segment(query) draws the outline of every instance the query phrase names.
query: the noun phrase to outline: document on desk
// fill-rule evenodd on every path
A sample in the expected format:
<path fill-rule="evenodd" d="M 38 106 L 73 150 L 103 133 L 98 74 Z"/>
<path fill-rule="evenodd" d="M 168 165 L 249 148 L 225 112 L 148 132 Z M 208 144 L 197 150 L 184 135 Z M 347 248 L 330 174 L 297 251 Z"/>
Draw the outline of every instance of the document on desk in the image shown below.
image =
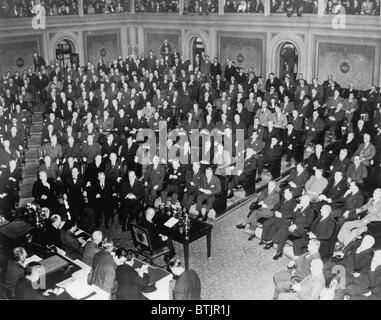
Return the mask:
<path fill-rule="evenodd" d="M 167 227 L 171 228 L 178 223 L 179 220 L 173 217 L 171 217 L 164 225 Z"/>

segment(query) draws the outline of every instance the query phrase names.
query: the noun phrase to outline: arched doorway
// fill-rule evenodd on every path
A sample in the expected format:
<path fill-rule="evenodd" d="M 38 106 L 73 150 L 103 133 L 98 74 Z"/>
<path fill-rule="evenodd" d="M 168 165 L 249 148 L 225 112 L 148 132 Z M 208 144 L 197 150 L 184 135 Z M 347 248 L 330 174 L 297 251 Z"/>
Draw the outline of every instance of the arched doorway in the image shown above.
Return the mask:
<path fill-rule="evenodd" d="M 78 53 L 75 52 L 75 47 L 73 43 L 70 40 L 66 39 L 62 39 L 57 43 L 56 47 L 55 56 L 57 61 L 63 66 L 65 66 L 68 62 L 73 63 L 79 64 L 79 57 Z"/>
<path fill-rule="evenodd" d="M 279 77 L 283 80 L 287 73 L 291 76 L 291 80 L 295 80 L 298 72 L 299 61 L 299 56 L 298 51 L 296 47 L 292 42 L 286 41 L 280 46 L 279 53 Z"/>
<path fill-rule="evenodd" d="M 200 59 L 199 61 L 201 61 L 201 57 L 202 57 L 206 50 L 205 51 L 205 46 L 203 41 L 200 37 L 196 37 L 193 39 L 192 50 L 192 57 L 193 65 L 198 65 L 197 60 L 198 59 Z"/>

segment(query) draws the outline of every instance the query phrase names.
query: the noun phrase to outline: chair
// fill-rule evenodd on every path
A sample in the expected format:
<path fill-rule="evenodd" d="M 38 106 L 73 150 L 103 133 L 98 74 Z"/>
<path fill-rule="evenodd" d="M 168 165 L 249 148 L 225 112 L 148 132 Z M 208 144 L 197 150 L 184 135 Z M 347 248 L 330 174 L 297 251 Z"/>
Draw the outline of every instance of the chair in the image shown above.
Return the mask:
<path fill-rule="evenodd" d="M 10 300 L 14 299 L 14 298 L 11 293 L 10 289 L 5 285 L 1 283 L 0 284 L 0 300 Z"/>
<path fill-rule="evenodd" d="M 130 229 L 134 246 L 137 253 L 142 256 L 152 265 L 156 265 L 153 260 L 170 252 L 170 248 L 168 246 L 164 246 L 158 249 L 154 249 L 152 245 L 148 230 L 144 228 L 133 223 L 130 224 L 131 229 Z"/>

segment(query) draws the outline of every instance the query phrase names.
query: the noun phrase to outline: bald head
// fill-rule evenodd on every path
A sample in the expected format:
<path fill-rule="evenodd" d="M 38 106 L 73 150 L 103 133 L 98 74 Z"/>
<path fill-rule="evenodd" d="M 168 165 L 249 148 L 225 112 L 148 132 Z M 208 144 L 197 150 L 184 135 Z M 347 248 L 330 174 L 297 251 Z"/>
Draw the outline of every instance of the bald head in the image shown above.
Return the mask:
<path fill-rule="evenodd" d="M 103 235 L 101 231 L 97 230 L 92 233 L 92 241 L 96 243 L 97 244 L 101 243 L 103 239 Z"/>

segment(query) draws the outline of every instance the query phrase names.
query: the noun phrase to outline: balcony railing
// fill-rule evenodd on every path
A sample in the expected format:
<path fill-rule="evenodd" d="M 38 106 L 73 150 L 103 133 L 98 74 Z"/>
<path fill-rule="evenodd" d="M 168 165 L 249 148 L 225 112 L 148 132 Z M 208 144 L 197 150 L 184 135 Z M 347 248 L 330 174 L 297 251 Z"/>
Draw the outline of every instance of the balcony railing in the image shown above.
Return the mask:
<path fill-rule="evenodd" d="M 319 16 L 340 14 L 366 16 L 380 16 L 380 0 L 302 0 L 298 1 L 288 0 L 0 0 L 0 18 L 13 18 L 32 17 L 37 14 L 48 16 L 71 15 L 78 15 L 82 17 L 89 14 L 128 13 L 134 14 L 135 13 L 143 14 L 148 13 L 161 13 L 183 15 L 225 15 L 236 14 L 244 15 L 257 14 L 267 16 L 271 15 L 275 16 L 279 15 L 288 16 L 318 15 Z"/>

